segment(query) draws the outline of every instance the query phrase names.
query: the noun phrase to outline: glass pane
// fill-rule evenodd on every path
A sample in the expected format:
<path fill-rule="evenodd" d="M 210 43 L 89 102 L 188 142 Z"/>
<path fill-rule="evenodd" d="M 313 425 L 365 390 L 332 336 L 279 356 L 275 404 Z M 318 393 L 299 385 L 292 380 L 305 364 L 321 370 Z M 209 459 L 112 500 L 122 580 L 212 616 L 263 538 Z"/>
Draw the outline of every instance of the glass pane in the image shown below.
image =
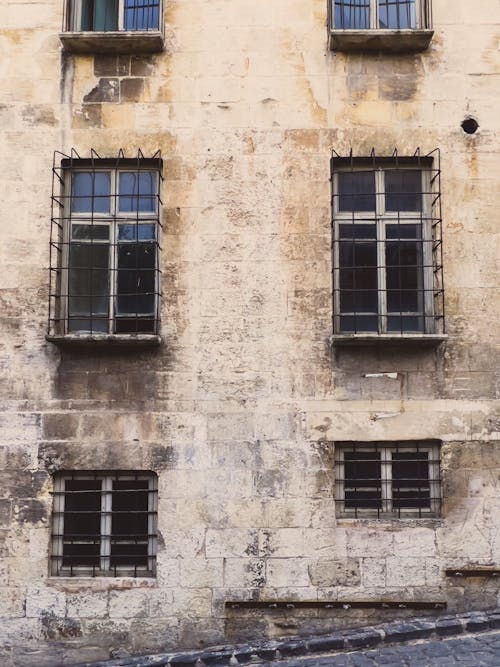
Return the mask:
<path fill-rule="evenodd" d="M 124 11 L 124 30 L 145 30 L 158 29 L 159 25 L 159 0 L 125 0 Z"/>
<path fill-rule="evenodd" d="M 109 213 L 110 209 L 110 174 L 107 172 L 74 172 L 72 179 L 72 202 L 71 204 L 72 212 L 93 213 Z"/>
<path fill-rule="evenodd" d="M 339 245 L 339 276 L 340 298 L 340 312 L 345 313 L 378 313 L 378 307 L 377 242 L 357 242 L 341 241 Z"/>
<path fill-rule="evenodd" d="M 65 480 L 64 511 L 63 556 L 63 566 L 80 566 L 99 567 L 100 543 L 101 504 L 101 480 Z"/>
<path fill-rule="evenodd" d="M 379 452 L 346 452 L 344 454 L 344 475 L 345 505 L 346 509 L 365 508 L 380 509 L 382 505 L 381 480 L 381 465 Z"/>
<path fill-rule="evenodd" d="M 345 333 L 378 333 L 379 325 L 378 315 L 364 315 L 357 314 L 353 315 L 340 315 L 340 332 Z"/>
<path fill-rule="evenodd" d="M 338 208 L 342 213 L 343 211 L 362 212 L 367 211 L 374 212 L 376 208 L 375 187 L 375 173 L 372 171 L 361 171 L 359 172 L 340 172 L 338 175 Z"/>
<path fill-rule="evenodd" d="M 386 241 L 386 276 L 387 298 L 387 309 L 389 315 L 423 313 L 424 295 L 422 249 L 422 243 L 418 241 L 408 241 Z M 392 320 L 391 327 L 400 324 L 395 330 L 405 326 L 404 319 L 397 322 Z M 403 327 L 402 331 L 407 330 Z"/>
<path fill-rule="evenodd" d="M 148 542 L 148 480 L 114 480 L 113 484 L 112 507 L 111 566 L 127 565 L 138 566 L 147 566 Z"/>
<path fill-rule="evenodd" d="M 119 224 L 118 239 L 120 241 L 139 241 L 154 240 L 155 236 L 155 224 Z"/>
<path fill-rule="evenodd" d="M 364 239 L 369 240 L 376 239 L 376 224 L 349 223 L 351 224 L 340 224 L 339 229 L 340 239 Z"/>
<path fill-rule="evenodd" d="M 114 31 L 118 30 L 118 0 L 82 0 L 81 31 Z"/>
<path fill-rule="evenodd" d="M 335 0 L 334 9 L 334 27 L 337 29 L 368 29 L 370 26 L 370 0 Z"/>
<path fill-rule="evenodd" d="M 109 269 L 109 252 L 107 244 L 71 243 L 70 248 L 68 279 L 68 327 L 70 332 L 80 331 L 95 332 L 107 331 L 108 327 Z"/>
<path fill-rule="evenodd" d="M 154 172 L 123 172 L 119 174 L 119 212 L 153 212 L 156 210 L 154 193 L 156 193 L 156 180 L 157 174 Z"/>
<path fill-rule="evenodd" d="M 125 244 L 120 243 L 118 247 L 118 269 L 116 309 L 118 315 L 150 315 L 154 313 L 155 301 L 155 267 L 156 249 L 155 245 L 150 243 L 136 244 L 129 243 Z"/>
<path fill-rule="evenodd" d="M 430 492 L 428 452 L 392 452 L 392 487 L 393 509 L 408 508 L 430 508 Z"/>
<path fill-rule="evenodd" d="M 72 224 L 72 240 L 109 240 L 109 225 L 96 225 L 76 224 Z"/>
<path fill-rule="evenodd" d="M 415 0 L 378 0 L 379 4 L 379 27 L 382 29 L 416 29 L 416 21 Z"/>
<path fill-rule="evenodd" d="M 422 178 L 420 170 L 387 170 L 385 173 L 385 205 L 386 211 L 392 212 L 405 211 L 422 211 Z"/>

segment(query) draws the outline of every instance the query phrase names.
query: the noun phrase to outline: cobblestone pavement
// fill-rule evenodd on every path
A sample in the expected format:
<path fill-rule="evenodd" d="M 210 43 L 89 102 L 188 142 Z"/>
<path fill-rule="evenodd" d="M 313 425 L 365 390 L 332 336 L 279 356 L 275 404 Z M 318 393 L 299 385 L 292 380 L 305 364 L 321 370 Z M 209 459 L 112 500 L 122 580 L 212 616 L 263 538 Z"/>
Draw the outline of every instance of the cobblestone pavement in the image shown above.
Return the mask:
<path fill-rule="evenodd" d="M 265 663 L 265 667 L 500 667 L 500 630 L 493 631 L 441 640 L 422 640 L 403 645 L 385 647 L 377 649 L 368 649 L 328 656 L 300 658 Z"/>

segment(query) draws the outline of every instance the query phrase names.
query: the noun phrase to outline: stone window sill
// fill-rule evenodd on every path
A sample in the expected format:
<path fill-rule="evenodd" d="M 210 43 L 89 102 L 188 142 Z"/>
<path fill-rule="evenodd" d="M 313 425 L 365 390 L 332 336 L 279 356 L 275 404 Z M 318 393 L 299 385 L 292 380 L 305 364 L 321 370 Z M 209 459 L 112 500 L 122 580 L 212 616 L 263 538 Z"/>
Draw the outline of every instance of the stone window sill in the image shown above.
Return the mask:
<path fill-rule="evenodd" d="M 66 577 L 58 576 L 47 578 L 47 586 L 68 592 L 78 592 L 84 590 L 92 591 L 125 590 L 139 588 L 157 588 L 158 584 L 157 579 L 150 577 L 86 577 Z"/>
<path fill-rule="evenodd" d="M 341 334 L 337 334 L 332 336 L 331 341 L 333 347 L 377 346 L 391 346 L 395 345 L 399 346 L 428 347 L 436 347 L 448 339 L 447 335 L 439 334 Z"/>
<path fill-rule="evenodd" d="M 134 348 L 155 347 L 160 345 L 162 341 L 160 335 L 146 334 L 84 334 L 80 335 L 76 334 L 68 334 L 64 335 L 47 335 L 46 340 L 62 347 L 109 347 Z"/>
<path fill-rule="evenodd" d="M 329 46 L 331 50 L 349 52 L 358 51 L 381 51 L 393 53 L 402 52 L 416 52 L 425 50 L 429 47 L 434 31 L 428 29 L 406 30 L 344 30 L 330 29 Z"/>
<path fill-rule="evenodd" d="M 150 53 L 159 52 L 164 49 L 164 37 L 161 31 L 133 31 L 127 32 L 123 31 L 103 32 L 63 32 L 58 35 L 65 50 L 74 53 L 108 54 L 141 53 Z"/>

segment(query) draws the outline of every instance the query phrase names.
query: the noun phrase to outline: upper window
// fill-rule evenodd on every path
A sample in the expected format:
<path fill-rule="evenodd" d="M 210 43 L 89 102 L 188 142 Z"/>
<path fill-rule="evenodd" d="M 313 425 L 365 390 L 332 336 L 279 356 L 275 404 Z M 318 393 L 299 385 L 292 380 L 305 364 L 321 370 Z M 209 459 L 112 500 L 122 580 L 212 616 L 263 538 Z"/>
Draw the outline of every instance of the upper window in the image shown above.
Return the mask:
<path fill-rule="evenodd" d="M 53 197 L 53 231 L 51 241 L 51 308 L 48 335 L 105 336 L 138 334 L 155 336 L 159 334 L 160 283 L 160 266 L 159 261 L 160 241 L 159 198 L 161 159 L 140 159 L 134 160 L 120 159 L 116 161 L 97 159 L 88 160 L 64 158 L 61 167 L 55 169 L 55 184 L 61 186 L 61 194 L 55 193 Z"/>
<path fill-rule="evenodd" d="M 66 49 L 76 52 L 151 52 L 161 50 L 163 46 L 162 23 L 162 0 L 66 0 L 63 32 L 60 37 Z"/>
<path fill-rule="evenodd" d="M 368 336 L 417 337 L 443 334 L 443 303 L 440 217 L 438 183 L 439 171 L 433 164 L 432 157 L 397 158 L 374 158 L 366 159 L 332 158 L 333 203 L 334 319 L 334 332 L 337 337 Z"/>
<path fill-rule="evenodd" d="M 68 472 L 56 475 L 54 482 L 54 511 L 53 516 L 51 574 L 61 576 L 154 576 L 156 567 L 157 476 L 153 473 L 134 472 L 112 473 L 88 472 Z"/>
<path fill-rule="evenodd" d="M 414 516 L 422 517 L 439 515 L 441 502 L 440 493 L 440 474 L 439 445 L 434 442 L 411 442 L 341 442 L 335 444 L 336 492 L 336 506 L 338 516 L 355 517 L 385 516 L 389 517 Z"/>
<path fill-rule="evenodd" d="M 431 23 L 430 0 L 331 0 L 330 23 L 331 32 L 330 43 L 331 48 L 339 50 L 376 49 L 398 51 L 426 49 L 432 36 Z"/>

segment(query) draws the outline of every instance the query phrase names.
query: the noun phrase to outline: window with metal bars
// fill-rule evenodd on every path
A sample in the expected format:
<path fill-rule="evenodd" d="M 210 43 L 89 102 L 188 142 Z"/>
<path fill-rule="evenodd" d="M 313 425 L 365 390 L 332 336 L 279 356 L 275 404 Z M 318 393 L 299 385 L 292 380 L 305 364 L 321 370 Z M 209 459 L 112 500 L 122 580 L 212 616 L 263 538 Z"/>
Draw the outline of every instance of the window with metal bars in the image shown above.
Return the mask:
<path fill-rule="evenodd" d="M 116 160 L 102 159 L 93 152 L 91 159 L 83 159 L 75 154 L 63 157 L 59 166 L 54 159 L 53 179 L 49 321 L 49 336 L 82 335 L 101 336 L 106 335 L 159 334 L 160 284 L 160 208 L 161 160 L 158 154 L 149 160 L 139 153 L 136 159 L 127 159 L 121 153 Z"/>
<path fill-rule="evenodd" d="M 67 29 L 73 31 L 108 32 L 113 31 L 159 31 L 160 0 L 67 0 L 68 4 L 66 9 L 68 22 Z"/>
<path fill-rule="evenodd" d="M 334 300 L 334 331 L 336 335 L 372 335 L 407 336 L 444 335 L 444 300 L 442 264 L 439 155 L 435 152 L 426 156 L 398 157 L 396 153 L 389 158 L 372 155 L 368 158 L 341 157 L 335 153 L 331 160 L 332 181 Z"/>
<path fill-rule="evenodd" d="M 51 575 L 59 576 L 154 576 L 156 568 L 157 502 L 157 476 L 152 472 L 131 471 L 127 472 L 63 472 L 54 477 L 54 504 L 52 538 Z"/>
<path fill-rule="evenodd" d="M 439 443 L 435 441 L 404 441 L 400 442 L 335 442 L 335 465 L 336 473 L 335 490 L 337 515 L 358 518 L 374 516 L 379 517 L 435 517 L 440 515 L 441 497 Z"/>
<path fill-rule="evenodd" d="M 333 0 L 333 29 L 342 30 L 406 30 L 425 29 L 430 27 L 430 3 L 426 0 Z"/>

